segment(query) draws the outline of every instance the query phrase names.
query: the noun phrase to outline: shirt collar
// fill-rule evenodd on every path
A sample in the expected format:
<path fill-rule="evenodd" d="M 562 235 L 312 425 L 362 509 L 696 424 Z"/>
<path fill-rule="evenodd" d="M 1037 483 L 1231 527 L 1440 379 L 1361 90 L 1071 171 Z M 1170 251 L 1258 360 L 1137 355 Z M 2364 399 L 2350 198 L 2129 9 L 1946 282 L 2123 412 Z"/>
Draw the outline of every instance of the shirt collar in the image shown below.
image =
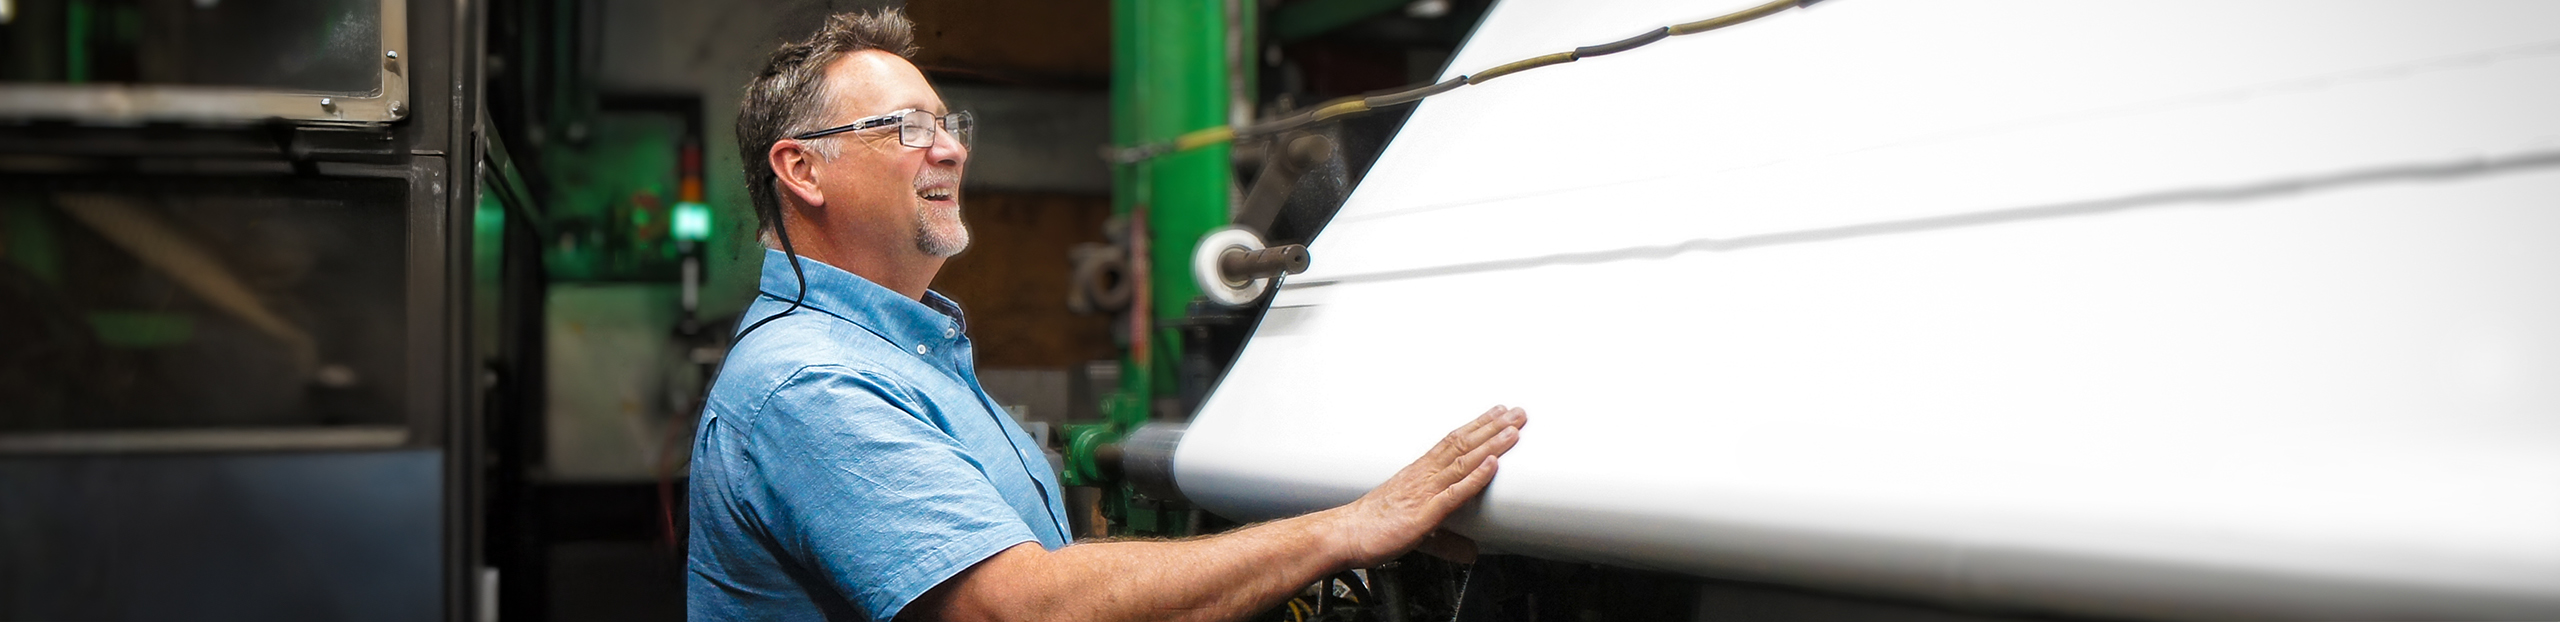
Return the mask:
<path fill-rule="evenodd" d="M 921 344 L 936 344 L 956 338 L 965 331 L 965 315 L 955 302 L 929 289 L 922 301 L 906 297 L 859 276 L 803 255 L 799 260 L 807 279 L 807 293 L 802 305 L 853 323 L 910 350 Z M 787 305 L 800 288 L 788 257 L 780 251 L 768 248 L 763 261 L 760 287 L 761 293 Z"/>

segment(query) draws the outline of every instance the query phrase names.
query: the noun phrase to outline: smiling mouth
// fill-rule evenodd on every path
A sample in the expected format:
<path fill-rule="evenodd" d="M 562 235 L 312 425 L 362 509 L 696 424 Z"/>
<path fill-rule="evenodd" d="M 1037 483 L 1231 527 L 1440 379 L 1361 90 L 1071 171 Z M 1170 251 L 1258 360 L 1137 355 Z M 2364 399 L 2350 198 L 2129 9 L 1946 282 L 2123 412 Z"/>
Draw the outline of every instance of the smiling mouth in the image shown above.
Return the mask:
<path fill-rule="evenodd" d="M 929 201 L 949 201 L 953 199 L 955 195 L 955 191 L 951 188 L 947 187 L 930 188 L 920 189 L 917 193 L 919 197 Z"/>

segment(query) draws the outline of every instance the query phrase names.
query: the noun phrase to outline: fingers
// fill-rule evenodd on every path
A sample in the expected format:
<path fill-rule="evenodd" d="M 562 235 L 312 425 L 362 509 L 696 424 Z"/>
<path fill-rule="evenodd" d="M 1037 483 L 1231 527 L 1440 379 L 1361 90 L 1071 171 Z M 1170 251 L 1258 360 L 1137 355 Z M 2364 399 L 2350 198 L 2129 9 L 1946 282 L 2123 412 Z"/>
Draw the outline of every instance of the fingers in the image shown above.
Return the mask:
<path fill-rule="evenodd" d="M 1497 407 L 1459 430 L 1459 432 L 1453 432 L 1453 436 L 1463 435 L 1460 445 L 1462 451 L 1471 450 L 1510 426 L 1505 425 L 1510 410 L 1501 407 Z"/>
<path fill-rule="evenodd" d="M 1526 424 L 1525 409 L 1496 406 L 1451 433 L 1424 455 L 1399 472 L 1384 488 L 1401 489 L 1418 496 L 1435 496 L 1479 468 L 1486 457 L 1507 453 L 1518 441 L 1520 427 Z"/>
<path fill-rule="evenodd" d="M 1479 496 L 1499 470 L 1498 457 L 1486 456 L 1479 464 L 1430 500 L 1428 509 L 1435 524 L 1460 507 Z"/>
<path fill-rule="evenodd" d="M 1482 437 L 1500 428 L 1495 424 L 1508 410 L 1504 406 L 1496 405 L 1484 413 L 1457 428 L 1447 435 L 1426 454 L 1426 459 L 1431 458 L 1452 459 L 1465 453 L 1476 444 L 1482 442 Z"/>
<path fill-rule="evenodd" d="M 1472 542 L 1456 536 L 1454 540 L 1427 535 L 1429 531 L 1453 512 L 1483 494 L 1499 469 L 1499 457 L 1516 446 L 1527 418 L 1523 409 L 1496 406 L 1450 434 L 1430 452 L 1354 502 L 1356 516 L 1364 516 L 1385 526 L 1399 550 L 1421 549 L 1430 554 L 1452 560 L 1474 559 Z"/>
<path fill-rule="evenodd" d="M 1505 454 L 1517 444 L 1520 436 L 1520 428 L 1505 426 L 1464 454 L 1458 457 L 1439 470 L 1433 483 L 1441 487 L 1448 487 L 1475 470 L 1490 457 Z"/>
<path fill-rule="evenodd" d="M 1516 427 L 1526 422 L 1523 410 L 1498 405 L 1453 431 L 1431 452 L 1445 459 L 1453 459 L 1474 449 L 1507 427 Z"/>

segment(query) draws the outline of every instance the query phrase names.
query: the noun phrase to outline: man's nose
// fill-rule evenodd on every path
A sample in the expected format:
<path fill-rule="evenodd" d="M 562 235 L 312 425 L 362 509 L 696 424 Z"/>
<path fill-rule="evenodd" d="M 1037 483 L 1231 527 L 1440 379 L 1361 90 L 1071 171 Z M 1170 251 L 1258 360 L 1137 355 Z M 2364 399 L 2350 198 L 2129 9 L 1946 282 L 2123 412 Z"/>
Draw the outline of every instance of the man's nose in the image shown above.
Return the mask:
<path fill-rule="evenodd" d="M 963 166 L 968 158 L 968 147 L 961 143 L 957 134 L 947 128 L 935 127 L 933 145 L 927 149 L 929 157 L 936 165 Z"/>

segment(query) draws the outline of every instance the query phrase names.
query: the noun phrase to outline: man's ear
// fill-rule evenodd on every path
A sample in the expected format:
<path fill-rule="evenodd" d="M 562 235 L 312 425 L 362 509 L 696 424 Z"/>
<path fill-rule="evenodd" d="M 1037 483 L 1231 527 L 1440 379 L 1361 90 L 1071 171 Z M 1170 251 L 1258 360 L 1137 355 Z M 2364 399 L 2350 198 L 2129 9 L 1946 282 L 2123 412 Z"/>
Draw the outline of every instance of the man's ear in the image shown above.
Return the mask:
<path fill-rule="evenodd" d="M 820 156 L 794 140 L 781 140 L 774 143 L 768 150 L 768 164 L 777 176 L 781 191 L 799 199 L 802 204 L 814 207 L 825 207 L 824 192 L 819 188 L 815 163 Z"/>

